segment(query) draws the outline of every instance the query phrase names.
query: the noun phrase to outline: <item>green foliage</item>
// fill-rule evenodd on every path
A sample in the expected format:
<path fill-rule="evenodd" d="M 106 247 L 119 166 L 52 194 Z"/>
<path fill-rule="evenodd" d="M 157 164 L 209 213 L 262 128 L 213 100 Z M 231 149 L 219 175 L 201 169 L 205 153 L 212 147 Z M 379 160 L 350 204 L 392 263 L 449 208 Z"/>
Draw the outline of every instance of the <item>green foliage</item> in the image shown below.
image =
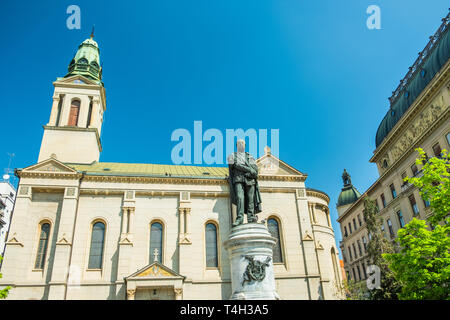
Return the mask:
<path fill-rule="evenodd" d="M 11 288 L 12 287 L 8 286 L 7 287 L 1 290 L 0 291 L 0 299 L 5 299 L 7 296 L 9 292 L 9 291 Z M 3 259 L 3 258 L 0 254 L 0 263 Z M 0 278 L 2 278 L 2 274 L 0 272 Z"/>
<path fill-rule="evenodd" d="M 367 286 L 366 281 L 359 281 L 357 282 L 350 280 L 343 282 L 343 290 L 345 293 L 347 301 L 348 300 L 367 300 L 370 296 Z"/>
<path fill-rule="evenodd" d="M 430 208 L 433 213 L 433 215 L 427 219 L 428 222 L 435 225 L 444 220 L 444 219 L 450 212 L 450 156 L 446 150 L 442 150 L 441 158 L 433 157 L 428 160 L 425 153 L 421 148 L 415 149 L 419 154 L 419 158 L 415 160 L 417 165 L 425 163 L 422 168 L 423 175 L 420 177 L 406 177 L 404 180 L 412 184 L 419 189 L 420 194 L 423 199 L 430 202 Z"/>
<path fill-rule="evenodd" d="M 396 241 L 401 248 L 400 252 L 383 254 L 383 258 L 389 263 L 389 268 L 394 272 L 395 278 L 402 284 L 402 288 L 399 299 L 450 299 L 450 221 L 448 217 L 450 210 L 450 164 L 448 152 L 444 149 L 440 158 L 427 159 L 423 150 L 417 149 L 420 156 L 416 161 L 417 165 L 424 164 L 422 170 L 424 176 L 404 179 L 418 188 L 423 199 L 429 201 L 431 212 L 427 222 L 433 227 L 430 231 L 426 222 L 415 218 L 403 228 L 399 230 Z"/>
<path fill-rule="evenodd" d="M 390 264 L 389 267 L 394 272 L 395 276 L 402 284 L 402 290 L 398 297 L 401 299 L 450 299 L 450 289 L 449 285 L 450 277 L 450 255 L 449 251 L 450 245 L 450 225 L 437 225 L 435 229 L 431 231 L 427 229 L 426 221 L 414 219 L 403 228 L 398 231 L 398 239 L 399 244 L 402 248 L 400 252 L 395 254 L 387 254 L 383 255 Z"/>
<path fill-rule="evenodd" d="M 398 298 L 397 295 L 400 291 L 400 285 L 396 280 L 393 273 L 389 268 L 387 261 L 381 256 L 386 253 L 394 253 L 395 249 L 391 243 L 386 239 L 383 231 L 381 230 L 382 220 L 378 213 L 378 210 L 375 204 L 375 201 L 367 197 L 364 200 L 364 207 L 363 214 L 366 222 L 366 226 L 370 237 L 367 247 L 367 252 L 370 263 L 379 267 L 381 272 L 380 285 L 380 289 L 374 289 L 369 291 L 371 301 L 372 300 L 394 300 Z"/>

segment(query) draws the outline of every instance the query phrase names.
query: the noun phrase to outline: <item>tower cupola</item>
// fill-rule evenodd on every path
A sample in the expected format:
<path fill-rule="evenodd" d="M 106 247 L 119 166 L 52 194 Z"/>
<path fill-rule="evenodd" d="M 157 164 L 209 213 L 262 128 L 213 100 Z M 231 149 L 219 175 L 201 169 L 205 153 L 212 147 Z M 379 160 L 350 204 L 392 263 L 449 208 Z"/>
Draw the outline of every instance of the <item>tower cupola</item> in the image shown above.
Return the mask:
<path fill-rule="evenodd" d="M 75 75 L 82 75 L 100 84 L 102 79 L 102 69 L 100 63 L 100 53 L 99 48 L 97 42 L 93 38 L 93 31 L 91 36 L 80 44 L 76 53 L 74 57 L 71 61 L 68 68 L 68 73 L 64 77 L 69 77 Z"/>

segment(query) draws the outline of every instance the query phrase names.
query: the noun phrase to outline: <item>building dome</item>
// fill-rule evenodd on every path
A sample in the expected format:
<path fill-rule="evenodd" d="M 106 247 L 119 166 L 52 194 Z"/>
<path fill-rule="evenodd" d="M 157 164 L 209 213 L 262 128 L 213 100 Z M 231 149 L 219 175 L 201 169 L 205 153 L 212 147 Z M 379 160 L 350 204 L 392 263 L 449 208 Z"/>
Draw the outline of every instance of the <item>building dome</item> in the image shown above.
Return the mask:
<path fill-rule="evenodd" d="M 341 192 L 339 196 L 337 205 L 340 206 L 350 204 L 356 201 L 361 195 L 357 189 L 355 187 L 351 185 L 350 187 L 344 187 Z"/>
<path fill-rule="evenodd" d="M 347 171 L 344 168 L 344 172 L 342 176 L 344 186 L 338 198 L 338 201 L 337 206 L 343 206 L 355 202 L 361 195 L 357 189 L 353 186 L 351 182 L 351 178 Z"/>
<path fill-rule="evenodd" d="M 68 68 L 68 72 L 64 77 L 69 77 L 75 75 L 82 75 L 99 83 L 101 83 L 102 75 L 102 69 L 100 63 L 100 57 L 99 48 L 97 42 L 93 40 L 93 34 L 91 37 L 85 40 L 80 44 L 76 53 L 74 57 L 71 61 Z"/>
<path fill-rule="evenodd" d="M 405 87 L 390 98 L 391 102 L 390 108 L 382 120 L 377 131 L 375 140 L 376 148 L 380 145 L 400 119 L 442 67 L 447 62 L 450 57 L 450 34 L 448 31 L 450 28 L 446 28 L 435 41 L 435 44 L 432 49 L 423 53 L 425 57 L 422 62 L 415 66 L 412 76 L 406 81 L 402 80 L 405 84 Z"/>

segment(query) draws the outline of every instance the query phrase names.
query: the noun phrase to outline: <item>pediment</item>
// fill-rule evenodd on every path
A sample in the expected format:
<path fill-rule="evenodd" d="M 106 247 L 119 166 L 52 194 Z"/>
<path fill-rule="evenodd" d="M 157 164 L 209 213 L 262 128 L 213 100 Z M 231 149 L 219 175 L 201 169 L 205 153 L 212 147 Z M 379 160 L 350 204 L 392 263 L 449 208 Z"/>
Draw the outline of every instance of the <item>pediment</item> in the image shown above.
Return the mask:
<path fill-rule="evenodd" d="M 74 169 L 62 163 L 55 159 L 51 158 L 41 162 L 23 169 L 22 172 L 41 172 L 62 173 L 77 173 Z"/>
<path fill-rule="evenodd" d="M 96 82 L 81 75 L 75 75 L 65 78 L 58 78 L 56 82 L 55 80 L 55 83 L 62 84 L 62 83 L 67 84 L 80 84 L 99 85 Z"/>
<path fill-rule="evenodd" d="M 128 280 L 133 279 L 146 278 L 144 279 L 153 278 L 185 278 L 174 271 L 158 262 L 154 262 L 137 271 L 131 275 L 126 278 Z"/>
<path fill-rule="evenodd" d="M 304 176 L 306 175 L 276 157 L 269 153 L 261 157 L 256 161 L 259 169 L 259 173 L 262 175 L 291 176 Z"/>

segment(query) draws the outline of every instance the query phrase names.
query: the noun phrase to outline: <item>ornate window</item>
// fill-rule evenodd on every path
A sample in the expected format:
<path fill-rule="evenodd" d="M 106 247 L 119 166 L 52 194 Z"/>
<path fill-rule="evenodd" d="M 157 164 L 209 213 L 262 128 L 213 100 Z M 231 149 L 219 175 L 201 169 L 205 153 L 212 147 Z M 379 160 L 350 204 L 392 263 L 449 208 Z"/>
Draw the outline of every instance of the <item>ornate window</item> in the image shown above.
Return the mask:
<path fill-rule="evenodd" d="M 217 235 L 217 229 L 216 225 L 212 223 L 207 223 L 205 229 L 205 234 L 206 256 L 206 267 L 211 268 L 219 267 L 218 266 L 218 258 Z"/>
<path fill-rule="evenodd" d="M 434 155 L 437 157 L 441 157 L 441 153 L 442 151 L 440 146 L 438 142 L 437 144 L 436 144 L 432 147 Z"/>
<path fill-rule="evenodd" d="M 103 255 L 104 250 L 105 230 L 105 224 L 100 221 L 94 223 L 92 229 L 91 242 L 89 256 L 88 269 L 102 269 Z"/>
<path fill-rule="evenodd" d="M 409 198 L 409 201 L 414 215 L 418 215 L 419 214 L 419 210 L 414 196 L 412 193 L 408 198 Z"/>
<path fill-rule="evenodd" d="M 395 189 L 394 184 L 391 184 L 390 187 L 391 194 L 393 199 L 395 199 L 397 197 L 397 193 Z"/>
<path fill-rule="evenodd" d="M 270 232 L 271 236 L 277 239 L 277 242 L 273 249 L 273 262 L 276 263 L 282 263 L 283 261 L 283 257 L 281 243 L 281 234 L 278 220 L 274 218 L 269 218 L 267 222 L 269 232 Z"/>
<path fill-rule="evenodd" d="M 71 126 L 77 126 L 78 122 L 80 107 L 80 100 L 73 100 L 71 103 L 68 125 Z"/>
<path fill-rule="evenodd" d="M 383 208 L 387 207 L 386 206 L 386 202 L 384 194 L 382 193 L 380 197 L 381 197 L 382 205 L 383 203 Z"/>
<path fill-rule="evenodd" d="M 159 222 L 154 222 L 151 224 L 150 231 L 150 262 L 154 262 L 156 257 L 159 263 L 162 263 L 163 247 L 163 225 Z"/>
<path fill-rule="evenodd" d="M 387 222 L 388 226 L 391 239 L 395 238 L 395 234 L 393 228 L 392 223 L 390 219 L 387 219 Z"/>
<path fill-rule="evenodd" d="M 397 213 L 398 221 L 399 219 L 400 228 L 403 228 L 405 224 L 402 213 L 400 210 Z"/>
<path fill-rule="evenodd" d="M 45 223 L 40 224 L 40 233 L 38 247 L 35 264 L 35 269 L 44 269 L 47 251 L 50 233 L 50 223 L 45 222 Z"/>

